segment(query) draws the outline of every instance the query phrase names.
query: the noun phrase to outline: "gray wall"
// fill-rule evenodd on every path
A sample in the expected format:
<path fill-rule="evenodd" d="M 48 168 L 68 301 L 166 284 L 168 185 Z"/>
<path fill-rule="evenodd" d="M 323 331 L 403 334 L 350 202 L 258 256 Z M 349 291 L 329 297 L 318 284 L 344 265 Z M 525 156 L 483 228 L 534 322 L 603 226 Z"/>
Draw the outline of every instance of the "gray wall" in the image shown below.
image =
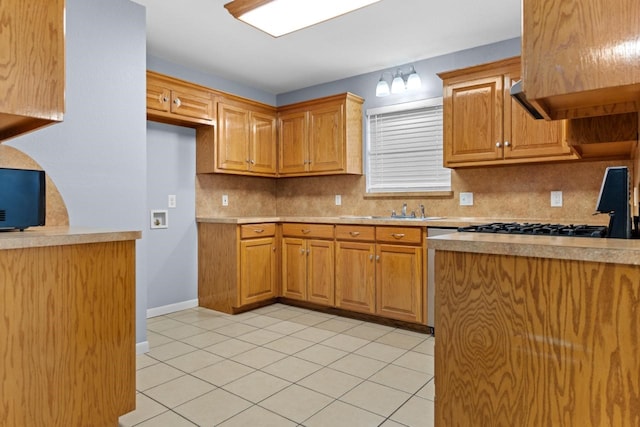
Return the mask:
<path fill-rule="evenodd" d="M 160 209 L 168 211 L 168 229 L 152 229 L 147 236 L 148 258 L 148 308 L 156 308 L 197 299 L 197 232 L 195 218 L 195 130 L 187 128 L 151 122 L 147 122 L 147 201 L 149 210 Z M 169 194 L 176 195 L 176 208 L 168 208 L 168 198 Z"/>
<path fill-rule="evenodd" d="M 375 89 L 382 72 L 395 72 L 396 68 L 381 70 L 377 72 L 360 75 L 345 79 L 277 95 L 277 105 L 280 106 L 338 93 L 352 92 L 366 99 L 362 110 L 378 107 L 442 96 L 442 82 L 437 73 L 489 62 L 513 56 L 519 56 L 521 50 L 520 37 L 495 43 L 407 64 L 398 64 L 399 67 L 406 71 L 409 65 L 414 65 L 422 80 L 422 89 L 417 91 L 377 98 L 375 94 Z M 385 78 L 389 81 L 390 75 L 385 73 Z"/>
<path fill-rule="evenodd" d="M 112 228 L 124 230 L 148 230 L 146 211 L 146 166 L 145 89 L 146 25 L 144 8 L 127 0 L 66 0 L 66 114 L 63 122 L 5 142 L 28 154 L 38 162 L 55 182 L 67 206 L 71 226 Z M 146 341 L 146 308 L 147 304 L 146 239 L 137 240 L 136 279 L 136 342 Z"/>

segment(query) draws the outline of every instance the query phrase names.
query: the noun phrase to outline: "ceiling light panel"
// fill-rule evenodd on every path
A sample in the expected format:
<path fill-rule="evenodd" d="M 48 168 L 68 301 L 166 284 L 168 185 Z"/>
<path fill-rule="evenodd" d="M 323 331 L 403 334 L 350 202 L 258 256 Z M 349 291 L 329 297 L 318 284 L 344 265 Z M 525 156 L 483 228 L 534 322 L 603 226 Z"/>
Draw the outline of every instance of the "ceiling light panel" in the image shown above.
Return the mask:
<path fill-rule="evenodd" d="M 257 7 L 244 13 L 240 12 L 249 8 L 239 6 L 251 2 L 238 0 L 224 5 L 233 16 L 275 37 L 281 36 L 298 30 L 333 18 L 374 3 L 381 0 L 290 0 L 254 1 Z"/>

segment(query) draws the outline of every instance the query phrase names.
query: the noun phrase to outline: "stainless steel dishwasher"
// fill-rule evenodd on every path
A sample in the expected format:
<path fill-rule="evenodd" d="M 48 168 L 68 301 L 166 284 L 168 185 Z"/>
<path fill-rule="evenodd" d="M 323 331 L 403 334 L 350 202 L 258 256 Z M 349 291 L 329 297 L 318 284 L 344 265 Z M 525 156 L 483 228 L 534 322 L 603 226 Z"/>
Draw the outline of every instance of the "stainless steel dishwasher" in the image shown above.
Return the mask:
<path fill-rule="evenodd" d="M 431 327 L 435 332 L 434 321 L 435 315 L 434 311 L 435 305 L 435 268 L 434 264 L 435 258 L 435 250 L 430 248 L 429 242 L 427 242 L 427 326 Z M 427 227 L 427 237 L 431 237 L 436 236 L 453 233 L 457 232 L 457 228 L 437 228 Z"/>

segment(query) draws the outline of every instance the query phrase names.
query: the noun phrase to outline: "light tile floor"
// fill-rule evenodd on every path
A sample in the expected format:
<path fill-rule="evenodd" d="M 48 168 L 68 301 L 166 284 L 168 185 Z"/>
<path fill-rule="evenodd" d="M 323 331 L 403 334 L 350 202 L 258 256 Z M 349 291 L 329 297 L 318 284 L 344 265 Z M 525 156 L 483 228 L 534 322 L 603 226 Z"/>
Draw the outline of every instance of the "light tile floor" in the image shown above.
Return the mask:
<path fill-rule="evenodd" d="M 233 316 L 202 308 L 196 308 L 148 319 L 148 336 L 151 352 L 137 357 L 137 410 L 120 417 L 120 426 L 172 427 L 191 426 L 261 426 L 352 427 L 384 426 L 432 427 L 434 423 L 434 338 L 429 335 L 326 314 L 280 304 L 276 304 Z"/>

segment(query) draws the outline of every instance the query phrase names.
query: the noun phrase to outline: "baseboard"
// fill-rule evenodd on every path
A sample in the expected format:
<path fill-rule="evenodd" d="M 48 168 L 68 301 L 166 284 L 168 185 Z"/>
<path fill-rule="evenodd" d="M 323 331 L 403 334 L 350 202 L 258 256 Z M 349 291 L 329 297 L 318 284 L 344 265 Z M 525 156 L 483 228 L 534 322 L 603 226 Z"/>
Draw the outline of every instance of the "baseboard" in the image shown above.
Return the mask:
<path fill-rule="evenodd" d="M 183 310 L 196 307 L 198 306 L 198 299 L 193 299 L 195 300 L 191 300 L 164 306 L 147 309 L 147 318 L 151 318 Z"/>
<path fill-rule="evenodd" d="M 148 341 L 144 341 L 136 344 L 136 354 L 138 355 L 143 354 L 149 352 L 149 343 Z"/>

